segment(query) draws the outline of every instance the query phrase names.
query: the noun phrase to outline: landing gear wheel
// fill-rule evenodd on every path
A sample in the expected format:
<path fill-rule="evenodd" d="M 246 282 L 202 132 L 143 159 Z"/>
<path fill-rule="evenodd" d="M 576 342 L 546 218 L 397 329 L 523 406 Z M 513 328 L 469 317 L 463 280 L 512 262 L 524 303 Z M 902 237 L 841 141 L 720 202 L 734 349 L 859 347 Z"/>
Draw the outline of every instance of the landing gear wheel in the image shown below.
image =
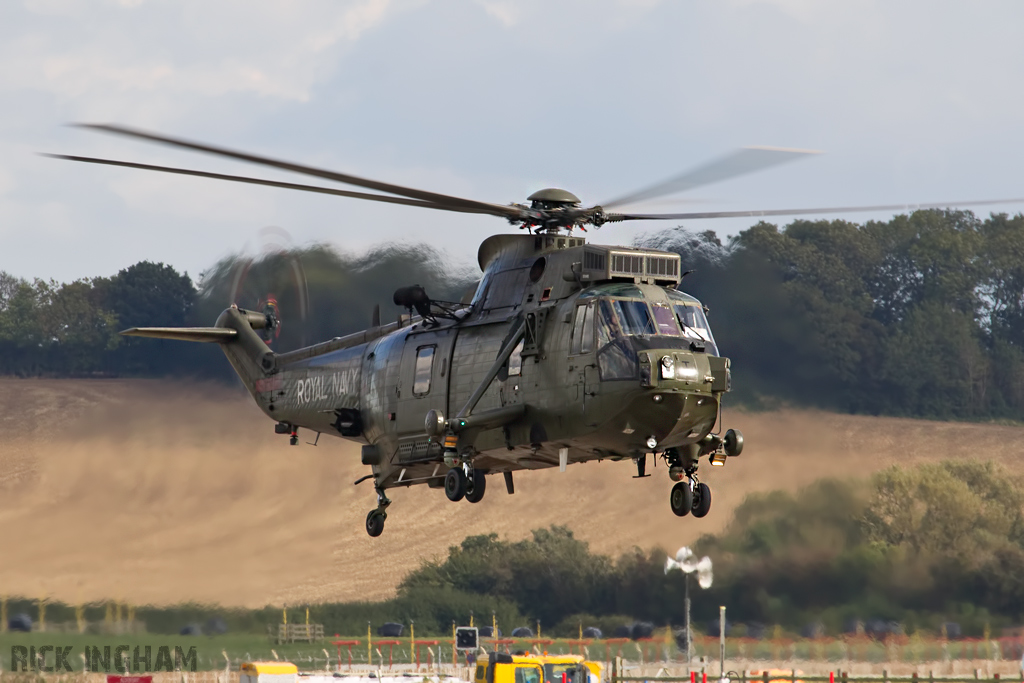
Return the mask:
<path fill-rule="evenodd" d="M 693 507 L 693 493 L 687 480 L 674 485 L 670 495 L 670 505 L 674 514 L 681 517 L 688 515 Z"/>
<path fill-rule="evenodd" d="M 699 483 L 695 488 L 693 497 L 692 512 L 695 517 L 702 518 L 708 514 L 711 506 L 711 491 L 707 484 Z"/>
<path fill-rule="evenodd" d="M 445 494 L 450 501 L 456 502 L 462 499 L 467 493 L 467 480 L 465 475 L 461 469 L 457 467 L 453 467 L 447 473 L 445 477 Z"/>
<path fill-rule="evenodd" d="M 727 456 L 732 457 L 738 456 L 742 453 L 744 445 L 744 439 L 742 433 L 738 430 L 730 429 L 725 433 L 723 441 L 723 446 Z"/>
<path fill-rule="evenodd" d="M 481 501 L 484 496 L 486 485 L 486 479 L 485 475 L 482 471 L 474 469 L 471 477 L 467 481 L 467 486 L 465 495 L 465 499 L 471 503 L 477 503 Z"/>
<path fill-rule="evenodd" d="M 369 512 L 366 518 L 366 530 L 369 536 L 374 537 L 380 536 L 383 531 L 386 518 L 386 513 L 378 509 L 374 509 Z"/>

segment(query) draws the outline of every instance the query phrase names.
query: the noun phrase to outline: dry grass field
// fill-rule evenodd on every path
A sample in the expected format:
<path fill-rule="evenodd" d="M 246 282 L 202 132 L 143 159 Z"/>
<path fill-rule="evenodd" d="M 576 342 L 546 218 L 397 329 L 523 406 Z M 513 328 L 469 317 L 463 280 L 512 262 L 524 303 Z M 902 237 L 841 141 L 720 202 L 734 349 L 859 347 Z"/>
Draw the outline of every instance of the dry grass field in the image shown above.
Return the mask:
<path fill-rule="evenodd" d="M 493 532 L 516 539 L 543 525 L 566 524 L 599 551 L 616 554 L 633 545 L 675 547 L 727 525 L 733 509 L 749 492 L 781 488 L 795 489 L 818 478 L 862 476 L 889 465 L 952 458 L 999 459 L 1013 471 L 1024 472 L 1024 428 L 850 416 L 794 410 L 760 414 L 726 413 L 727 423 L 745 431 L 747 450 L 720 470 L 703 469 L 715 497 L 711 514 L 704 520 L 673 517 L 667 501 L 671 483 L 660 466 L 649 479 L 634 480 L 632 463 L 596 463 L 517 475 L 517 494 L 508 497 L 498 478 L 481 504 L 449 503 L 441 491 L 419 487 L 395 490 L 384 536 L 370 540 L 363 529 L 365 513 L 375 504 L 371 484 L 351 485 L 363 473 L 358 446 L 324 436 L 318 446 L 290 447 L 240 390 L 211 384 L 128 380 L 0 380 L 0 410 L 4 439 L 0 457 L 0 524 L 4 533 L 0 560 L 0 589 L 6 594 L 74 602 L 113 599 L 144 605 L 195 601 L 244 606 L 383 598 L 392 594 L 401 578 L 424 559 L 440 555 L 468 534 Z"/>

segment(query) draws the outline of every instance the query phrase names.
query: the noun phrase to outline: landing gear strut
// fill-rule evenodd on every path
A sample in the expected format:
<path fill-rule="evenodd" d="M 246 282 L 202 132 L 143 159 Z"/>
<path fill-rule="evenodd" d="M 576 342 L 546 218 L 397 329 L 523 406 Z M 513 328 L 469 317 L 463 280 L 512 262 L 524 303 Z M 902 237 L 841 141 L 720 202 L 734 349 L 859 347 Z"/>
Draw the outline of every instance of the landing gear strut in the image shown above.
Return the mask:
<path fill-rule="evenodd" d="M 392 502 L 387 498 L 382 488 L 377 488 L 376 490 L 378 497 L 378 507 L 372 510 L 367 514 L 366 521 L 366 530 L 369 536 L 374 537 L 380 536 L 383 531 L 386 518 L 387 518 L 386 509 Z"/>
<path fill-rule="evenodd" d="M 677 482 L 672 489 L 670 496 L 670 506 L 674 514 L 681 517 L 692 512 L 693 516 L 699 518 L 705 517 L 710 510 L 711 502 L 711 491 L 707 484 L 699 482 L 697 478 L 697 464 L 700 454 L 694 445 L 689 452 L 680 453 L 678 449 L 672 448 L 667 450 L 662 454 L 669 467 L 669 475 L 672 480 Z M 738 450 L 742 450 L 742 435 L 739 439 L 740 446 Z M 684 453 L 689 456 L 684 457 Z"/>

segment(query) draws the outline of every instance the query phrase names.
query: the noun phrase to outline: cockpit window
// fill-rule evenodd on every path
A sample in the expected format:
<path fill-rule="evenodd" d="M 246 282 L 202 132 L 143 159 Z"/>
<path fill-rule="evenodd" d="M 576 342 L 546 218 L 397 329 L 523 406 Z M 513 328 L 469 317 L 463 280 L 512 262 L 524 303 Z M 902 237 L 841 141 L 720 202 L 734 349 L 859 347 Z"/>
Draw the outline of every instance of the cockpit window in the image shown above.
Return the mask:
<path fill-rule="evenodd" d="M 607 300 L 601 300 L 599 306 L 600 311 L 598 317 L 598 348 L 602 348 L 612 340 L 619 337 L 621 332 L 610 302 Z"/>
<path fill-rule="evenodd" d="M 571 354 L 589 353 L 594 350 L 594 316 L 596 307 L 593 301 L 588 305 L 581 305 L 576 308 L 571 350 Z"/>
<path fill-rule="evenodd" d="M 652 335 L 656 334 L 655 326 L 646 303 L 642 301 L 613 300 L 612 304 L 622 329 L 622 333 L 626 335 Z"/>
<path fill-rule="evenodd" d="M 713 343 L 714 341 L 709 326 L 702 310 L 699 306 L 680 304 L 674 306 L 676 316 L 684 335 L 692 339 L 697 339 Z"/>
<path fill-rule="evenodd" d="M 654 316 L 654 320 L 657 328 L 657 334 L 671 336 L 680 336 L 680 332 L 676 317 L 669 305 L 661 303 L 652 303 L 651 306 Z"/>

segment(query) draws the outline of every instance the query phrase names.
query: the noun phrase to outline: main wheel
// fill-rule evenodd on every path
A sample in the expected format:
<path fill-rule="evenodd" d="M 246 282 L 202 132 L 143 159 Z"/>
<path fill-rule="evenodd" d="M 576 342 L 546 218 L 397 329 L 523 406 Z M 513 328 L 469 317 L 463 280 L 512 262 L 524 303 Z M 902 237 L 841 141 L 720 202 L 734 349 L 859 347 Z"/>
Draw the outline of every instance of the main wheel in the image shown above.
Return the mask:
<path fill-rule="evenodd" d="M 445 493 L 448 499 L 454 502 L 461 500 L 466 495 L 467 489 L 467 485 L 466 476 L 460 468 L 454 467 L 449 470 L 445 477 Z"/>
<path fill-rule="evenodd" d="M 693 493 L 687 480 L 674 485 L 670 495 L 670 505 L 674 514 L 681 517 L 688 515 L 693 507 Z"/>
<path fill-rule="evenodd" d="M 465 499 L 471 503 L 476 503 L 481 501 L 484 496 L 486 485 L 486 479 L 485 475 L 482 471 L 474 469 L 473 471 L 472 478 L 467 481 L 467 487 L 465 495 Z"/>
<path fill-rule="evenodd" d="M 366 518 L 366 530 L 369 536 L 374 537 L 380 536 L 383 531 L 386 518 L 386 513 L 378 509 L 374 509 L 369 512 Z"/>
<path fill-rule="evenodd" d="M 707 484 L 700 483 L 695 487 L 692 508 L 692 512 L 695 517 L 702 518 L 708 514 L 711 506 L 711 491 Z"/>

